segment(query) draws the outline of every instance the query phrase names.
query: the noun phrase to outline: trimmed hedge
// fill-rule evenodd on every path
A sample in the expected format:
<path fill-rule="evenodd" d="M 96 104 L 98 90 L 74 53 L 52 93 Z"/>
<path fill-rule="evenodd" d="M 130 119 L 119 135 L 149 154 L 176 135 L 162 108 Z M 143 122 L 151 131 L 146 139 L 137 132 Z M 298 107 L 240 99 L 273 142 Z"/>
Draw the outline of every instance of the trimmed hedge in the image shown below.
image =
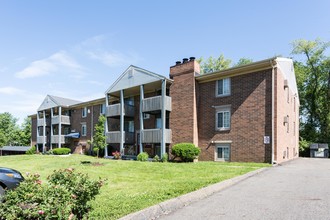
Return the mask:
<path fill-rule="evenodd" d="M 65 155 L 71 153 L 71 149 L 67 148 L 56 148 L 52 150 L 52 153 L 55 155 Z"/>
<path fill-rule="evenodd" d="M 176 159 L 176 157 L 182 158 L 181 159 L 182 161 L 187 162 L 191 162 L 196 158 L 197 158 L 201 151 L 200 148 L 191 143 L 181 143 L 174 145 L 172 148 L 172 153 Z"/>

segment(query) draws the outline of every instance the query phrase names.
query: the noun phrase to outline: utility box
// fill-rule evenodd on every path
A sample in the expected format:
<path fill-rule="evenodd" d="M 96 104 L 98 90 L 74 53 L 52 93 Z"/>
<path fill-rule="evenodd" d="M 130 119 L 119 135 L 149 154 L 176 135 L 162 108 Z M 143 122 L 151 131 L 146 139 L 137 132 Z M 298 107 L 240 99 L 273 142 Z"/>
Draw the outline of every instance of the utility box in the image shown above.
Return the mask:
<path fill-rule="evenodd" d="M 310 157 L 317 158 L 328 158 L 329 156 L 329 149 L 328 144 L 320 143 L 313 143 L 311 144 L 310 145 Z"/>

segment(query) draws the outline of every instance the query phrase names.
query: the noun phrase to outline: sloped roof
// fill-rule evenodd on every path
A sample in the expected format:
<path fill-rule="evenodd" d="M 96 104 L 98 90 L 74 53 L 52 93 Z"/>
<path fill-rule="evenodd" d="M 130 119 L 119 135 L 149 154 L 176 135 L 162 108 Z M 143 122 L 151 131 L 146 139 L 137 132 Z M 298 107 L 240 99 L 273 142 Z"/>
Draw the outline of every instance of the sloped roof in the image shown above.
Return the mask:
<path fill-rule="evenodd" d="M 39 111 L 52 108 L 55 107 L 61 106 L 62 107 L 69 107 L 70 105 L 74 105 L 80 103 L 81 101 L 74 100 L 60 97 L 49 95 L 48 94 L 38 109 L 38 111 Z"/>
<path fill-rule="evenodd" d="M 106 94 L 109 93 L 119 91 L 125 89 L 130 88 L 141 85 L 157 81 L 164 79 L 170 81 L 172 81 L 171 80 L 163 76 L 149 71 L 132 65 L 130 65 L 122 74 L 109 88 L 106 92 Z"/>

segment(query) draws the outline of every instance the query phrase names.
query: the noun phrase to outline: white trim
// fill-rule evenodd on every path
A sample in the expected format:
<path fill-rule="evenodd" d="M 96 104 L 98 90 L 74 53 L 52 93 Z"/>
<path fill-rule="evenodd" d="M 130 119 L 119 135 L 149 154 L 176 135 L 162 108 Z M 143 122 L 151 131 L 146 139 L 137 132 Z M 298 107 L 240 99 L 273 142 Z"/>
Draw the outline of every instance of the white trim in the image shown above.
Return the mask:
<path fill-rule="evenodd" d="M 82 122 L 81 127 L 81 136 L 87 136 L 87 127 L 86 122 L 84 125 Z M 83 128 L 85 127 L 85 133 L 83 132 L 84 130 Z"/>
<path fill-rule="evenodd" d="M 223 97 L 230 96 L 231 94 L 231 78 L 227 77 L 228 78 L 224 78 L 222 79 L 216 80 L 216 84 L 215 89 L 216 87 L 215 96 L 218 97 Z M 219 94 L 218 92 L 219 88 L 218 89 L 219 81 L 222 80 L 223 84 L 223 94 Z M 228 88 L 229 92 L 228 93 L 224 93 L 225 89 L 224 91 L 224 82 L 227 81 L 228 79 Z"/>
<path fill-rule="evenodd" d="M 231 144 L 232 142 L 232 140 L 217 140 L 219 141 L 215 140 L 217 141 L 211 141 L 211 143 L 218 144 Z"/>
<path fill-rule="evenodd" d="M 231 143 L 219 143 L 221 144 L 216 144 L 214 147 L 214 161 L 218 161 L 222 162 L 227 161 L 231 161 Z M 224 158 L 218 158 L 218 148 L 228 148 L 229 150 L 229 158 L 227 160 L 223 157 Z"/>
<path fill-rule="evenodd" d="M 230 130 L 231 128 L 231 105 L 226 105 L 224 106 L 218 106 L 214 107 L 216 111 L 215 114 L 215 130 L 218 131 L 223 131 Z M 220 113 L 224 113 L 227 112 L 229 113 L 229 127 L 218 127 L 218 114 Z"/>

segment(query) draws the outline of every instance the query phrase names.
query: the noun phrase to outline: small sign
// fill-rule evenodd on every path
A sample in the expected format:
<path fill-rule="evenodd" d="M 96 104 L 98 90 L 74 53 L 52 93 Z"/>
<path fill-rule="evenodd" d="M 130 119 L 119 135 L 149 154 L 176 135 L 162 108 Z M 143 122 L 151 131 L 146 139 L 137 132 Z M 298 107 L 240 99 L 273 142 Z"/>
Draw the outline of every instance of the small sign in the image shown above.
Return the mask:
<path fill-rule="evenodd" d="M 270 144 L 270 136 L 264 136 L 264 144 Z"/>

